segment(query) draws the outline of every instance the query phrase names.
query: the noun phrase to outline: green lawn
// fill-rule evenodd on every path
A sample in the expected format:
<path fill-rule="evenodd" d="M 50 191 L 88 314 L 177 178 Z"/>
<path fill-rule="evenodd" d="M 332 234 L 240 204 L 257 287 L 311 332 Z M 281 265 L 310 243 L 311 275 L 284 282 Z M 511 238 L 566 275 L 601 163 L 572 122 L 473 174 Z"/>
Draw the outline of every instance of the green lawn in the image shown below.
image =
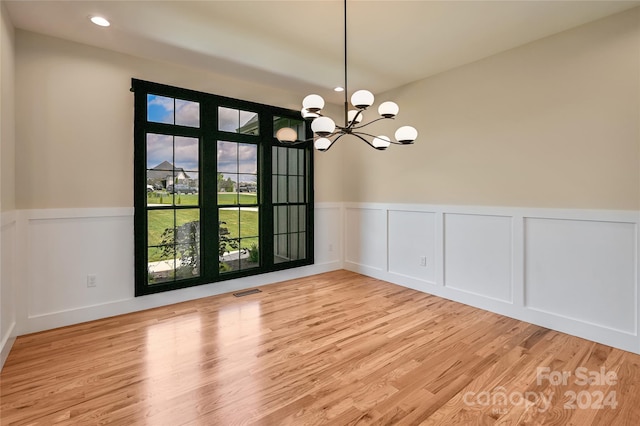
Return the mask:
<path fill-rule="evenodd" d="M 250 248 L 252 244 L 258 244 L 259 224 L 259 214 L 257 211 L 235 210 L 226 210 L 224 209 L 219 211 L 219 220 L 226 223 L 224 226 L 229 230 L 229 238 L 242 238 L 241 244 L 241 248 Z M 149 262 L 153 261 L 166 260 L 166 257 L 161 256 L 158 249 L 150 247 L 161 244 L 163 231 L 174 226 L 174 210 L 152 210 L 148 212 L 148 230 Z M 186 223 L 199 220 L 199 209 L 175 210 L 176 226 L 180 226 Z"/>
<path fill-rule="evenodd" d="M 253 193 L 242 193 L 238 194 L 234 193 L 218 193 L 218 205 L 230 205 L 241 204 L 246 205 L 253 204 L 257 204 L 257 194 Z"/>
<path fill-rule="evenodd" d="M 199 194 L 170 194 L 166 192 L 157 191 L 147 192 L 147 204 L 150 205 L 156 204 L 167 205 L 178 205 L 185 206 L 190 205 L 197 206 L 199 201 Z M 238 204 L 247 205 L 253 205 L 257 203 L 257 194 L 253 193 L 218 193 L 218 205 L 234 205 Z"/>

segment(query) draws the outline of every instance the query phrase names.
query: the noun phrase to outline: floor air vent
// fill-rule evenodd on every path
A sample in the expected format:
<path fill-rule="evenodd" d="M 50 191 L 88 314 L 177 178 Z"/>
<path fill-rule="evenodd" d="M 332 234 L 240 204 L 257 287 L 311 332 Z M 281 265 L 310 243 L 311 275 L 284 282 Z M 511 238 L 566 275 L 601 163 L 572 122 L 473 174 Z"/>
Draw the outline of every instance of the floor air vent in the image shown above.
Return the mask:
<path fill-rule="evenodd" d="M 257 289 L 249 289 L 251 290 L 247 290 L 239 292 L 234 293 L 232 294 L 236 297 L 241 297 L 257 293 L 261 293 L 261 290 Z"/>

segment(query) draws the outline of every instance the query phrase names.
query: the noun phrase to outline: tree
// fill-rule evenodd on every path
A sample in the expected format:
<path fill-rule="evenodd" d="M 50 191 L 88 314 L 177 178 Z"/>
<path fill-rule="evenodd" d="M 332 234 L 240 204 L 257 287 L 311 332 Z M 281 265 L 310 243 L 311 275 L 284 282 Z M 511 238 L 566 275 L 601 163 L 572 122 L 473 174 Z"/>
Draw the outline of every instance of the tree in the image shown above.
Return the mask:
<path fill-rule="evenodd" d="M 187 278 L 190 276 L 198 276 L 200 268 L 200 250 L 199 245 L 200 225 L 199 221 L 191 221 L 175 228 L 166 228 L 161 237 L 161 253 L 164 258 L 174 259 L 174 246 L 175 248 L 175 258 L 180 263 L 176 267 L 176 277 Z M 228 267 L 223 261 L 224 254 L 238 249 L 240 244 L 240 238 L 231 238 L 228 228 L 224 226 L 227 222 L 219 221 L 219 270 L 224 270 Z"/>
<path fill-rule="evenodd" d="M 218 192 L 234 192 L 235 184 L 235 182 L 230 178 L 224 179 L 224 175 L 222 173 L 218 173 L 217 176 L 217 184 Z"/>
<path fill-rule="evenodd" d="M 171 259 L 174 257 L 174 247 L 175 249 L 175 258 L 180 263 L 176 267 L 176 277 L 186 278 L 190 276 L 195 276 L 199 275 L 200 265 L 200 249 L 199 245 L 200 225 L 199 221 L 191 221 L 175 228 L 166 228 L 161 236 L 161 242 L 162 246 L 161 251 L 162 256 Z"/>

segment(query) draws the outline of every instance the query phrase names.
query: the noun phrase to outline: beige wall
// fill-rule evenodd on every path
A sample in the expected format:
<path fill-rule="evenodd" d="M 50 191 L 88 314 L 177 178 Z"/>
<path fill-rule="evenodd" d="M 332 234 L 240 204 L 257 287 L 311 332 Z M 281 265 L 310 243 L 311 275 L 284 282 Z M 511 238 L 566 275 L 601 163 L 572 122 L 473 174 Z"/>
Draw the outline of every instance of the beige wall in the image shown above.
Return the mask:
<path fill-rule="evenodd" d="M 4 4 L 1 5 L 0 42 L 0 91 L 1 95 L 0 108 L 0 211 L 4 212 L 14 210 L 15 206 L 15 113 L 14 103 L 15 95 L 14 64 L 15 60 L 14 43 L 14 30 L 7 13 Z"/>
<path fill-rule="evenodd" d="M 634 9 L 512 50 L 406 86 L 377 97 L 376 105 L 383 100 L 395 100 L 400 106 L 400 113 L 392 126 L 381 126 L 376 134 L 392 135 L 399 125 L 412 124 L 419 129 L 419 140 L 411 147 L 392 146 L 387 152 L 377 152 L 356 141 L 349 141 L 345 160 L 345 200 L 353 201 L 611 209 L 639 209 L 639 125 L 640 31 L 638 10 Z"/>
<path fill-rule="evenodd" d="M 124 207 L 133 205 L 133 95 L 129 90 L 131 77 L 253 101 L 296 109 L 300 103 L 299 96 L 284 91 L 176 65 L 147 60 L 19 30 L 16 34 L 17 100 L 17 154 L 16 205 L 21 209 L 98 207 Z M 316 167 L 319 176 L 316 186 L 316 200 L 321 201 L 339 201 L 339 196 L 334 189 L 341 180 L 338 174 L 333 173 L 333 164 L 326 158 L 317 158 Z"/>
<path fill-rule="evenodd" d="M 391 147 L 387 152 L 376 152 L 354 138 L 345 138 L 327 153 L 316 153 L 316 201 L 355 201 L 614 209 L 640 209 L 640 119 L 640 34 L 638 10 L 633 10 L 550 37 L 380 95 L 375 105 L 388 98 L 397 101 L 402 110 L 392 126 L 381 125 L 373 132 L 392 135 L 398 125 L 413 124 L 421 134 L 413 147 Z M 132 206 L 132 133 L 133 95 L 127 90 L 133 77 L 297 109 L 300 101 L 298 95 L 175 65 L 146 60 L 18 30 L 16 37 L 17 101 L 16 206 L 21 209 L 40 208 Z"/>

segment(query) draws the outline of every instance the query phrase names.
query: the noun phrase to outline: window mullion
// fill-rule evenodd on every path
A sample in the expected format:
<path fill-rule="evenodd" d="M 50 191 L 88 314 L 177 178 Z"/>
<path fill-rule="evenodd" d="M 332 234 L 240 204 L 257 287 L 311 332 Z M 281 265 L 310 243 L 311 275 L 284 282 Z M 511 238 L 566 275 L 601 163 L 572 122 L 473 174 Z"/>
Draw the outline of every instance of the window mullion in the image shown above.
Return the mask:
<path fill-rule="evenodd" d="M 219 215 L 217 201 L 217 124 L 218 120 L 217 105 L 209 99 L 203 99 L 201 108 L 203 137 L 201 151 L 202 156 L 201 169 L 202 182 L 201 213 L 202 227 L 201 242 L 203 246 L 202 252 L 203 276 L 210 281 L 216 281 L 219 275 L 218 258 L 218 243 Z"/>

